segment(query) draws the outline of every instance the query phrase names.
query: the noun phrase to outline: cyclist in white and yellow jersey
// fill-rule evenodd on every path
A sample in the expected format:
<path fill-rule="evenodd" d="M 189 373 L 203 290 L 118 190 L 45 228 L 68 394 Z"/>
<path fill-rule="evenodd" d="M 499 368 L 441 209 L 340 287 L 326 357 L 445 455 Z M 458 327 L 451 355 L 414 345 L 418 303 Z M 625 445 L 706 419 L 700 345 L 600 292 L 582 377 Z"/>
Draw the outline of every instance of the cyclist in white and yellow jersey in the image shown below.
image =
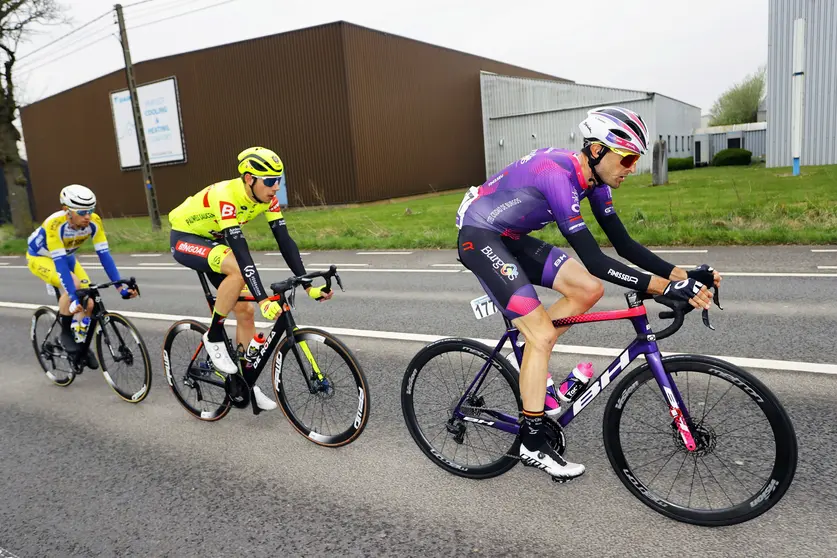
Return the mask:
<path fill-rule="evenodd" d="M 284 180 L 284 165 L 276 153 L 263 147 L 252 147 L 241 152 L 238 156 L 239 178 L 212 184 L 187 199 L 168 214 L 171 226 L 170 246 L 174 259 L 182 265 L 205 273 L 217 290 L 216 300 L 210 327 L 203 339 L 214 366 L 223 373 L 234 374 L 239 371 L 223 340 L 223 322 L 230 311 L 234 312 L 237 320 L 237 342 L 246 347 L 255 332 L 254 311 L 250 303 L 236 301 L 245 285 L 258 303 L 263 316 L 274 321 L 282 312 L 280 305 L 267 297 L 240 226 L 264 213 L 286 263 L 295 275 L 306 274 L 297 245 L 289 235 L 276 194 Z M 274 409 L 277 405 L 254 386 L 257 405 L 264 410 Z M 305 286 L 310 298 L 320 301 L 330 299 L 334 292 L 323 293 L 321 287 Z M 245 371 L 245 378 L 250 384 L 252 380 Z"/>
<path fill-rule="evenodd" d="M 91 238 L 102 265 L 111 281 L 119 281 L 120 275 L 110 252 L 101 217 L 95 213 L 96 197 L 90 189 L 82 185 L 72 184 L 62 189 L 59 199 L 63 209 L 52 214 L 28 238 L 27 260 L 30 271 L 49 285 L 63 290 L 59 300 L 59 320 L 61 327 L 61 343 L 68 352 L 77 352 L 78 346 L 71 331 L 71 322 L 74 314 L 80 321 L 85 315 L 89 318 L 93 305 L 92 300 L 88 300 L 87 310 L 81 307 L 75 290 L 89 286 L 89 277 L 75 257 L 75 252 L 86 241 Z M 91 350 L 86 359 L 91 370 L 99 367 Z M 136 291 L 123 287 L 120 292 L 124 298 L 132 298 L 137 295 Z"/>

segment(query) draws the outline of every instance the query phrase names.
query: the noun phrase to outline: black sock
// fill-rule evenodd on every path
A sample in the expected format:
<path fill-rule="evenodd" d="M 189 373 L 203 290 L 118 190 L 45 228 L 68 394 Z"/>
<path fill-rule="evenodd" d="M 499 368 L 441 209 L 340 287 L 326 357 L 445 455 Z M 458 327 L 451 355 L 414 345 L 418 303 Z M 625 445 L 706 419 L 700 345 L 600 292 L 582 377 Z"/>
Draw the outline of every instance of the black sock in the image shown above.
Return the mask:
<path fill-rule="evenodd" d="M 529 449 L 532 450 L 540 448 L 545 441 L 545 434 L 543 430 L 543 423 L 544 411 L 534 412 L 523 410 L 523 422 L 521 426 L 521 443 Z"/>
<path fill-rule="evenodd" d="M 71 327 L 72 316 L 67 316 L 59 314 L 58 318 L 59 322 L 61 328 L 63 333 L 66 333 L 72 336 Z"/>
<path fill-rule="evenodd" d="M 208 332 L 208 339 L 214 342 L 223 341 L 223 329 L 226 316 L 221 314 L 216 310 L 214 309 L 211 323 Z"/>

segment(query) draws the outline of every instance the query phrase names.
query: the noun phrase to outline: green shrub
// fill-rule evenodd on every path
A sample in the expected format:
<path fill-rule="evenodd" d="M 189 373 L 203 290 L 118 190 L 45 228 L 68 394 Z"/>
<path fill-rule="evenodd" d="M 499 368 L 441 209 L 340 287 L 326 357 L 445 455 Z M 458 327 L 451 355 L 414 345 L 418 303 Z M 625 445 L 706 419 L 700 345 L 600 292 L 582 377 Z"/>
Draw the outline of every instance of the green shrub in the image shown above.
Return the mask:
<path fill-rule="evenodd" d="M 736 148 L 732 148 L 719 151 L 712 159 L 712 166 L 746 166 L 751 163 L 752 153 L 746 149 Z"/>
<path fill-rule="evenodd" d="M 668 158 L 668 170 L 670 171 L 685 170 L 694 169 L 694 161 L 692 157 L 687 157 L 683 158 Z"/>

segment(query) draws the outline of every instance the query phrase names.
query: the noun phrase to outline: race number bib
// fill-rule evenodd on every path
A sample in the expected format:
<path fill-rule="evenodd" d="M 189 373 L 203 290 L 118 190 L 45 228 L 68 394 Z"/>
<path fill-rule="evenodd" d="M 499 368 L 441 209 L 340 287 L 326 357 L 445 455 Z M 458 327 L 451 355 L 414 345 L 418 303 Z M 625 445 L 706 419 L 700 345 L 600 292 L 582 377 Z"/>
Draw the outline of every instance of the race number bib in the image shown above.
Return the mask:
<path fill-rule="evenodd" d="M 482 319 L 498 312 L 498 309 L 488 295 L 484 295 L 471 301 L 471 307 L 477 320 Z"/>
<path fill-rule="evenodd" d="M 480 188 L 476 187 L 471 187 L 466 193 L 457 211 L 457 228 L 461 228 L 463 224 L 465 212 L 468 208 L 479 196 L 478 192 Z"/>

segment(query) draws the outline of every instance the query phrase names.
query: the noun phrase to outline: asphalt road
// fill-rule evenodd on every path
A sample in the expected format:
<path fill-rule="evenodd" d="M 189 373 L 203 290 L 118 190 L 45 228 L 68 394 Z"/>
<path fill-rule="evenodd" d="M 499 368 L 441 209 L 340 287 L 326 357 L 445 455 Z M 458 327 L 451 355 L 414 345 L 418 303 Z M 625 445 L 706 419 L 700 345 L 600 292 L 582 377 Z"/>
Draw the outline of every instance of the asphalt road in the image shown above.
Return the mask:
<path fill-rule="evenodd" d="M 446 474 L 423 455 L 407 433 L 400 410 L 399 389 L 404 370 L 422 342 L 375 337 L 375 332 L 497 338 L 503 325 L 497 316 L 476 322 L 467 301 L 481 294 L 473 277 L 451 266 L 452 273 L 379 271 L 383 269 L 441 270 L 433 264 L 451 263 L 452 254 L 440 251 L 388 256 L 335 253 L 305 255 L 306 263 L 367 263 L 368 271 L 342 271 L 346 289 L 326 305 L 300 299 L 295 315 L 299 323 L 364 330 L 369 337 L 343 336 L 364 367 L 370 384 L 372 416 L 359 440 L 341 449 L 318 448 L 296 433 L 279 411 L 254 416 L 248 411 L 234 411 L 220 423 L 204 424 L 192 418 L 176 403 L 163 377 L 159 349 L 169 322 L 158 315 L 206 316 L 206 309 L 193 274 L 166 268 L 168 257 L 116 259 L 124 273 L 139 277 L 143 298 L 125 303 L 109 292 L 108 309 L 141 312 L 147 318 L 134 318 L 153 357 L 155 384 L 147 400 L 136 406 L 119 401 L 97 372 L 87 371 L 67 388 L 55 388 L 40 372 L 27 337 L 32 309 L 0 307 L 0 425 L 0 547 L 20 557 L 41 556 L 399 555 L 510 555 L 643 556 L 675 553 L 685 556 L 834 556 L 837 552 L 837 375 L 751 368 L 778 396 L 793 419 L 800 445 L 800 468 L 786 497 L 768 513 L 743 525 L 712 530 L 673 522 L 646 508 L 623 487 L 610 468 L 601 443 L 601 397 L 567 429 L 569 458 L 585 463 L 588 473 L 570 484 L 556 485 L 540 472 L 518 466 L 495 480 L 473 481 Z M 837 318 L 837 279 L 816 266 L 837 265 L 837 253 L 815 253 L 803 248 L 773 250 L 713 249 L 689 258 L 741 273 L 789 271 L 819 275 L 814 277 L 729 276 L 721 289 L 725 312 L 712 312 L 717 331 L 705 330 L 697 316 L 676 336 L 661 343 L 663 350 L 827 364 L 837 363 L 833 334 Z M 2 259 L 0 301 L 35 304 L 52 303 L 44 289 L 15 259 Z M 620 349 L 632 336 L 628 324 L 583 325 L 561 339 L 562 344 Z M 552 372 L 566 371 L 583 357 L 601 370 L 611 358 L 563 353 L 552 357 Z M 624 307 L 619 290 L 609 288 L 600 308 Z M 283 267 L 277 257 L 259 255 L 263 267 Z M 288 275 L 282 270 L 263 274 L 275 281 Z M 91 265 L 94 278 L 105 277 Z"/>

